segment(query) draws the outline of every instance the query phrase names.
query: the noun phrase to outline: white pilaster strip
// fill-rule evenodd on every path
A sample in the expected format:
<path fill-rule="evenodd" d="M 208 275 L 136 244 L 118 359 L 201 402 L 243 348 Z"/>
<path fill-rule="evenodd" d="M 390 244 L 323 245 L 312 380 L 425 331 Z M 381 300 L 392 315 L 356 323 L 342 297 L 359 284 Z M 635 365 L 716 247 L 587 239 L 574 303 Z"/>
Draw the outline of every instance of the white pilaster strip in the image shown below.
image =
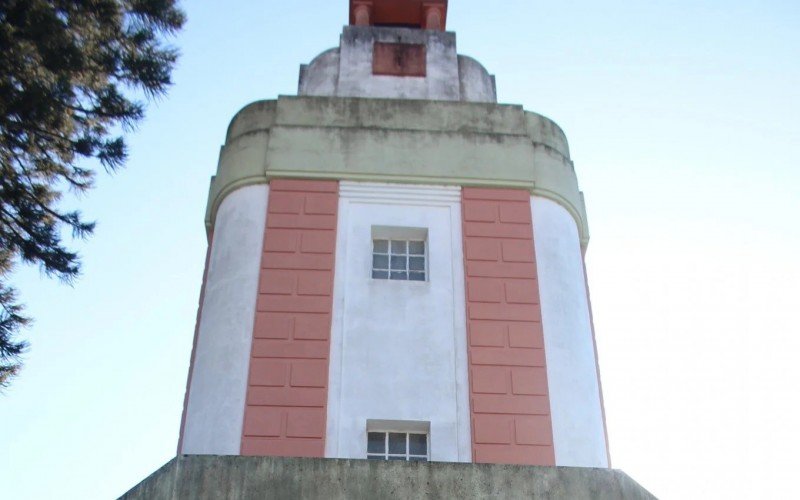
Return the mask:
<path fill-rule="evenodd" d="M 226 197 L 217 212 L 202 310 L 188 401 L 182 453 L 189 454 L 239 455 L 240 449 L 248 372 L 267 208 L 268 186 L 264 184 L 240 188 Z"/>

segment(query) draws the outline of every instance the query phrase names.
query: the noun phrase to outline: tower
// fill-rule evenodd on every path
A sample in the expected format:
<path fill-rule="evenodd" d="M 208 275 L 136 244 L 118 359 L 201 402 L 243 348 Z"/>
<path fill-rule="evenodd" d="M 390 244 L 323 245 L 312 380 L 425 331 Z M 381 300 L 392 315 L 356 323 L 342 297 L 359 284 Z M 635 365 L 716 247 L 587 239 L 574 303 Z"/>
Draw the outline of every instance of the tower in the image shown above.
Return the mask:
<path fill-rule="evenodd" d="M 603 405 L 583 258 L 588 240 L 587 218 L 565 135 L 552 120 L 514 105 L 497 104 L 495 79 L 479 62 L 457 53 L 455 34 L 447 31 L 447 0 L 351 0 L 349 21 L 336 48 L 325 51 L 301 68 L 297 95 L 247 104 L 231 121 L 210 188 L 206 217 L 209 243 L 176 458 L 127 493 L 124 498 L 437 498 L 542 497 L 558 499 L 652 499 L 651 495 L 622 472 L 610 469 Z"/>
<path fill-rule="evenodd" d="M 564 133 L 552 120 L 517 106 L 497 103 L 494 77 L 476 60 L 457 54 L 455 33 L 446 31 L 447 0 L 350 0 L 350 18 L 338 45 L 301 67 L 298 95 L 251 103 L 232 119 L 211 186 L 206 217 L 209 247 L 182 422 L 178 454 L 350 458 L 609 468 L 601 391 L 583 260 L 589 236 L 585 209 Z"/>

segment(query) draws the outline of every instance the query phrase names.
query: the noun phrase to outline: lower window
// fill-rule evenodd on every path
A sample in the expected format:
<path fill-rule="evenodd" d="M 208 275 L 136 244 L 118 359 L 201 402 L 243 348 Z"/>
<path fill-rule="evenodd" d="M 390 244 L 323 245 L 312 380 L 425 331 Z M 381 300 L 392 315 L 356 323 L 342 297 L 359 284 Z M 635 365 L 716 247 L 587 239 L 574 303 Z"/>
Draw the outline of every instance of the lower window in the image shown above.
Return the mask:
<path fill-rule="evenodd" d="M 428 434 L 420 433 L 392 432 L 368 432 L 367 459 L 380 460 L 428 461 Z"/>

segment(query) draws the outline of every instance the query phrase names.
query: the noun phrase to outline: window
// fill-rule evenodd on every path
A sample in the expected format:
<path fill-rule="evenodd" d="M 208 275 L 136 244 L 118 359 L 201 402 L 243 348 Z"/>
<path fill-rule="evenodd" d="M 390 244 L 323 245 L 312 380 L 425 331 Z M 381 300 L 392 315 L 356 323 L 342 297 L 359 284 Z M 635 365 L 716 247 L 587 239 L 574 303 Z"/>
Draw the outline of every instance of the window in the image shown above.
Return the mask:
<path fill-rule="evenodd" d="M 401 239 L 373 239 L 372 279 L 380 279 L 422 281 L 426 281 L 426 246 L 424 240 Z"/>
<path fill-rule="evenodd" d="M 405 432 L 368 432 L 367 454 L 367 458 L 373 460 L 393 460 L 416 461 L 428 461 L 428 435 L 423 433 Z"/>

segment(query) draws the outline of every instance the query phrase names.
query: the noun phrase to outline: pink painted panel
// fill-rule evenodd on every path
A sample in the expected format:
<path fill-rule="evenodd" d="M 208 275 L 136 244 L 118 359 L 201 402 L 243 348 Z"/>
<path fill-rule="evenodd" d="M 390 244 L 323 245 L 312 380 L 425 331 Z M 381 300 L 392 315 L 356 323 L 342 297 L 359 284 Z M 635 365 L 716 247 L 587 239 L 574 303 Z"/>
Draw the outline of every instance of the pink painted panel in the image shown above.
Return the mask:
<path fill-rule="evenodd" d="M 473 462 L 538 465 L 555 465 L 544 348 L 529 193 L 525 190 L 464 188 L 462 192 L 462 215 L 465 255 L 465 272 L 467 296 L 468 343 Z"/>
<path fill-rule="evenodd" d="M 271 184 L 253 339 L 241 450 L 241 455 L 258 455 L 324 457 L 330 337 L 338 197 L 338 182 L 301 180 L 273 180 Z"/>

